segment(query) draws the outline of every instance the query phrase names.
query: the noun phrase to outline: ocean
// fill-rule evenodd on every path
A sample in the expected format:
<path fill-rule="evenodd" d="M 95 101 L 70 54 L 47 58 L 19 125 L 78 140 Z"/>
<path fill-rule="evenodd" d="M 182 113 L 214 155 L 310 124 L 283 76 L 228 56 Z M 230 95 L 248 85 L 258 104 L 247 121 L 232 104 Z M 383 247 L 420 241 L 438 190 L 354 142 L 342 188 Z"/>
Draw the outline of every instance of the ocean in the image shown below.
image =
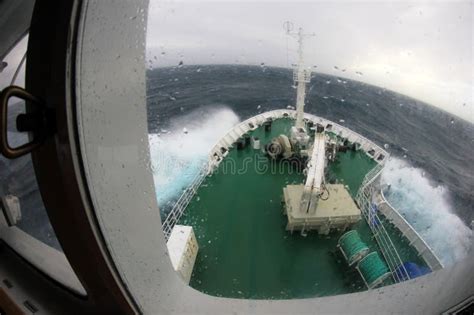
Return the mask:
<path fill-rule="evenodd" d="M 417 230 L 447 265 L 464 257 L 472 241 L 472 232 L 468 227 L 474 219 L 474 125 L 462 119 L 422 102 L 386 89 L 339 77 L 316 73 L 308 85 L 305 111 L 337 122 L 363 135 L 385 148 L 392 155 L 382 175 L 382 182 L 391 186 L 386 197 Z M 152 69 L 147 71 L 147 101 L 149 136 L 155 186 L 160 210 L 164 216 L 207 159 L 207 153 L 223 134 L 240 121 L 262 112 L 294 106 L 296 91 L 293 87 L 292 74 L 289 69 L 260 66 L 208 65 L 204 66 L 186 66 Z M 23 218 L 18 227 L 56 248 L 60 248 L 49 223 L 38 191 L 29 157 L 11 161 L 0 157 L 0 195 L 13 194 L 20 196 Z M 10 135 L 16 142 L 22 136 L 11 130 Z"/>

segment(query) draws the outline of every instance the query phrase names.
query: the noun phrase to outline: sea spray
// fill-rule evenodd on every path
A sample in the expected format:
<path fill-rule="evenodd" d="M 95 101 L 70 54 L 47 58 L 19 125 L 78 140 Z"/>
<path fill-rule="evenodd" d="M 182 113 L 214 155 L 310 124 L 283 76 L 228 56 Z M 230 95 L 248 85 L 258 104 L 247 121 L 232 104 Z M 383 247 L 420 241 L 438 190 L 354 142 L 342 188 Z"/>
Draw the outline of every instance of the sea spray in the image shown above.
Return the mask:
<path fill-rule="evenodd" d="M 163 215 L 169 211 L 173 204 L 199 173 L 208 160 L 208 154 L 211 149 L 226 132 L 239 122 L 238 116 L 229 108 L 222 106 L 214 106 L 213 108 L 197 109 L 186 115 L 177 118 L 169 123 L 160 134 L 150 134 L 149 139 L 154 180 L 158 204 Z"/>
<path fill-rule="evenodd" d="M 431 183 L 423 170 L 411 166 L 406 162 L 396 158 L 391 158 L 387 163 L 381 177 L 382 184 L 389 184 L 391 188 L 385 189 L 385 194 L 388 201 L 415 229 L 439 257 L 445 265 L 451 264 L 465 257 L 472 243 L 472 232 L 459 217 L 454 214 L 449 201 L 447 189 L 443 186 Z"/>

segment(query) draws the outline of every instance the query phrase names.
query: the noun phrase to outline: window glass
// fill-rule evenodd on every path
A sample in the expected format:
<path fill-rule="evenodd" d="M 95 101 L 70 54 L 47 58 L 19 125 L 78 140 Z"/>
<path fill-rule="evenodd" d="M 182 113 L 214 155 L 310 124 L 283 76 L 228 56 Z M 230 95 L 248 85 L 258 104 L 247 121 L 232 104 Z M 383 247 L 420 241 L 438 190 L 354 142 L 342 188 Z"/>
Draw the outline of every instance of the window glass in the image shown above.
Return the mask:
<path fill-rule="evenodd" d="M 472 5 L 467 2 L 408 3 L 404 2 L 323 2 L 151 1 L 148 14 L 146 53 L 146 86 L 150 155 L 157 200 L 172 263 L 179 275 L 194 288 L 211 295 L 237 298 L 270 299 L 304 298 L 357 292 L 418 277 L 452 265 L 465 259 L 472 243 L 473 202 L 474 122 L 472 83 Z M 310 173 L 323 182 L 311 185 L 312 193 L 307 196 L 318 198 L 313 215 L 290 223 L 289 212 L 300 209 Z M 298 96 L 304 96 L 304 133 L 310 140 L 296 140 L 291 127 L 298 122 Z M 324 128 L 325 146 L 319 152 L 326 157 L 318 161 L 312 155 L 317 147 L 318 123 Z M 353 222 L 346 209 L 359 209 L 359 217 Z M 325 209 L 341 210 L 345 215 L 324 214 Z M 373 279 L 368 275 L 372 270 L 377 274 Z M 279 150 L 273 158 L 272 146 Z"/>
<path fill-rule="evenodd" d="M 62 251 L 51 225 L 42 200 L 37 183 L 30 155 L 26 155 L 22 157 L 12 160 L 7 159 L 0 155 L 0 197 L 11 195 L 16 196 L 19 200 L 21 212 L 21 218 L 16 224 L 16 226 L 33 237 L 58 250 Z M 11 85 L 15 85 L 21 87 L 25 87 L 25 71 L 26 55 L 28 36 L 25 36 L 2 61 L 2 69 L 0 73 L 0 90 Z M 27 133 L 21 133 L 16 130 L 15 123 L 17 115 L 25 111 L 24 101 L 14 97 L 10 99 L 8 107 L 8 139 L 11 146 L 16 147 L 25 143 L 29 140 Z"/>

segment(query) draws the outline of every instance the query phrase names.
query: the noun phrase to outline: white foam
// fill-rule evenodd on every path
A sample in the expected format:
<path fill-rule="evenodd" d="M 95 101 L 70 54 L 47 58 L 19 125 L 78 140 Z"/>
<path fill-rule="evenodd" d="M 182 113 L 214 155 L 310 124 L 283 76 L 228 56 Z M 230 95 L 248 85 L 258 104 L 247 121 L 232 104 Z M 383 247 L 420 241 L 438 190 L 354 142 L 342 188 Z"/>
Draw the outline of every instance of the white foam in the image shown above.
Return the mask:
<path fill-rule="evenodd" d="M 457 215 L 454 214 L 448 200 L 448 193 L 445 187 L 433 185 L 425 175 L 425 172 L 421 169 L 413 167 L 404 161 L 396 158 L 391 158 L 387 163 L 381 177 L 382 183 L 392 185 L 386 195 L 387 199 L 414 228 L 429 245 L 442 261 L 444 265 L 448 265 L 465 257 L 472 243 L 472 232 Z"/>
<path fill-rule="evenodd" d="M 158 203 L 162 209 L 170 205 L 171 202 L 180 196 L 184 189 L 189 186 L 202 167 L 207 161 L 207 156 L 213 145 L 229 130 L 240 121 L 238 117 L 230 108 L 220 106 L 212 109 L 198 109 L 186 115 L 180 117 L 170 122 L 169 126 L 160 134 L 150 134 L 149 139 L 154 180 Z"/>

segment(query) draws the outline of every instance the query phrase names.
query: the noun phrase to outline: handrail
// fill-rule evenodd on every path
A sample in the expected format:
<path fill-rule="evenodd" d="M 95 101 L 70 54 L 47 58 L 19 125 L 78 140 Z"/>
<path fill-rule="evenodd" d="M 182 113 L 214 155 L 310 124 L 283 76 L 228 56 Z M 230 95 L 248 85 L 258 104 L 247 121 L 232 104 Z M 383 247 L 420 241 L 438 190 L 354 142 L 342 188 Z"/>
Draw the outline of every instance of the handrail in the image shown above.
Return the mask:
<path fill-rule="evenodd" d="M 411 225 L 386 199 L 382 188 L 380 191 L 379 197 L 381 200 L 377 205 L 381 211 L 385 212 L 384 215 L 391 220 L 409 241 L 412 246 L 416 249 L 418 253 L 424 260 L 430 268 L 432 270 L 438 270 L 444 267 L 442 263 L 432 249 L 419 234 Z M 385 207 L 381 207 L 383 204 L 387 206 L 387 210 Z"/>
<path fill-rule="evenodd" d="M 221 148 L 228 150 L 233 143 L 240 137 L 250 130 L 256 129 L 260 125 L 268 119 L 277 119 L 286 117 L 295 118 L 296 114 L 296 110 L 284 109 L 278 109 L 259 114 L 249 118 L 236 125 L 225 133 L 226 134 L 211 148 L 209 156 L 209 172 L 212 172 L 220 163 L 225 155 L 221 152 Z M 311 114 L 305 113 L 304 118 L 313 122 L 314 123 L 321 123 L 325 125 L 332 125 L 332 131 L 352 140 L 350 141 L 360 143 L 363 150 L 369 155 L 369 151 L 374 150 L 374 154 L 369 156 L 372 158 L 380 165 L 384 164 L 389 155 L 385 150 L 370 140 L 356 132 L 332 121 Z M 253 128 L 248 126 L 251 124 Z M 379 161 L 378 157 L 382 157 Z"/>
<path fill-rule="evenodd" d="M 172 230 L 175 225 L 179 220 L 184 212 L 184 211 L 189 204 L 192 198 L 195 194 L 198 188 L 201 184 L 207 175 L 207 171 L 204 166 L 200 171 L 194 178 L 189 187 L 185 189 L 183 193 L 174 205 L 162 224 L 163 232 L 167 241 L 171 234 Z"/>
<path fill-rule="evenodd" d="M 371 200 L 375 190 L 375 181 L 381 174 L 383 169 L 383 165 L 379 164 L 367 173 L 359 190 L 356 198 L 360 208 L 370 228 L 391 271 L 393 279 L 397 282 L 400 282 L 407 279 L 411 279 L 393 243 L 380 218 L 374 210 L 373 212 Z"/>
<path fill-rule="evenodd" d="M 162 225 L 166 240 L 169 236 L 174 226 L 179 220 L 200 185 L 206 176 L 214 171 L 227 154 L 230 147 L 241 137 L 250 130 L 254 130 L 268 119 L 276 119 L 288 117 L 295 118 L 296 114 L 296 110 L 283 109 L 279 109 L 259 114 L 247 119 L 231 128 L 212 148 L 209 154 L 207 167 L 203 167 L 193 180 L 189 187 L 183 193 L 173 207 L 165 219 Z M 365 137 L 349 129 L 329 120 L 311 114 L 305 113 L 304 118 L 316 123 L 321 123 L 327 125 L 332 124 L 332 131 L 351 139 L 352 142 L 359 142 L 366 153 L 370 150 L 376 151 L 372 157 L 378 163 L 377 166 L 381 169 L 388 155 L 386 151 Z M 376 159 L 376 156 L 383 156 L 382 160 Z M 225 148 L 225 152 L 222 152 L 221 148 Z"/>

